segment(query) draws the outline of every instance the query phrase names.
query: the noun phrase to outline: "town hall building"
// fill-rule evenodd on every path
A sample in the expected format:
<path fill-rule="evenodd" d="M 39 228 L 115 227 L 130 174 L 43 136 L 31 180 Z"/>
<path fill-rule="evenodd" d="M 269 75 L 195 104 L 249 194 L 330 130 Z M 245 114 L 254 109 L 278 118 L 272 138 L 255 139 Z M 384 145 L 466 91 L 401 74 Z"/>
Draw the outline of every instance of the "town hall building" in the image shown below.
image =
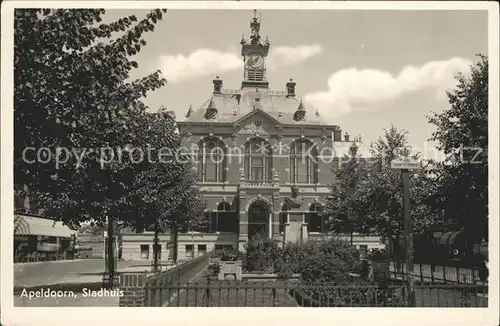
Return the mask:
<path fill-rule="evenodd" d="M 297 83 L 292 79 L 283 84 L 283 90 L 272 90 L 268 81 L 267 56 L 272 50 L 270 41 L 260 35 L 260 20 L 255 16 L 250 24 L 251 36 L 240 41 L 244 69 L 241 84 L 236 90 L 226 89 L 223 80 L 217 76 L 213 80 L 212 91 L 207 100 L 198 109 L 188 108 L 185 120 L 176 122 L 180 133 L 183 137 L 184 146 L 192 149 L 196 152 L 194 165 L 197 169 L 202 194 L 208 203 L 206 213 L 209 222 L 206 229 L 179 235 L 179 258 L 193 257 L 208 251 L 232 248 L 241 250 L 250 237 L 258 233 L 282 243 L 288 218 L 287 199 L 299 194 L 302 202 L 300 208 L 304 213 L 303 223 L 310 239 L 327 233 L 325 217 L 321 214 L 333 180 L 333 173 L 337 160 L 365 146 L 358 139 L 350 139 L 348 134 L 343 134 L 339 126 L 326 123 L 318 111 L 310 110 L 297 94 Z M 152 259 L 152 234 L 123 234 L 123 259 Z M 163 259 L 173 251 L 168 246 L 170 235 L 162 234 L 160 240 Z M 363 237 L 364 241 L 378 243 L 378 237 Z"/>

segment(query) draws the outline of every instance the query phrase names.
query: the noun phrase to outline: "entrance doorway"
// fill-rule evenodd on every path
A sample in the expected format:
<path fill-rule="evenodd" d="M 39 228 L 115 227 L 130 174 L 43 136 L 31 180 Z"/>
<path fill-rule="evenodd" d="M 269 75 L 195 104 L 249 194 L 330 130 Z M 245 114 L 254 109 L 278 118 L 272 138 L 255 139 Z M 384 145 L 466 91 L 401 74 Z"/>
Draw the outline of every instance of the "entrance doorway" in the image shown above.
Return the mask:
<path fill-rule="evenodd" d="M 250 204 L 248 211 L 248 234 L 249 238 L 259 234 L 267 238 L 270 230 L 270 209 L 268 204 L 263 201 L 259 200 Z"/>

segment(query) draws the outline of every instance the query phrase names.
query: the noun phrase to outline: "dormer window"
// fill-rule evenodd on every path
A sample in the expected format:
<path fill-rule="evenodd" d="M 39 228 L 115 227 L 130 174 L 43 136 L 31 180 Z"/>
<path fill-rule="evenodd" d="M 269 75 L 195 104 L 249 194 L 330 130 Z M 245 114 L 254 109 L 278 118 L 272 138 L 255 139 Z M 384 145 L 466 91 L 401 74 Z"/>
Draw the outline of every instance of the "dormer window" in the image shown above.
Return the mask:
<path fill-rule="evenodd" d="M 212 98 L 206 110 L 205 117 L 208 120 L 216 119 L 218 111 Z"/>
<path fill-rule="evenodd" d="M 294 120 L 297 121 L 301 121 L 305 120 L 306 116 L 306 110 L 303 104 L 302 100 L 301 99 L 299 106 L 294 114 Z"/>

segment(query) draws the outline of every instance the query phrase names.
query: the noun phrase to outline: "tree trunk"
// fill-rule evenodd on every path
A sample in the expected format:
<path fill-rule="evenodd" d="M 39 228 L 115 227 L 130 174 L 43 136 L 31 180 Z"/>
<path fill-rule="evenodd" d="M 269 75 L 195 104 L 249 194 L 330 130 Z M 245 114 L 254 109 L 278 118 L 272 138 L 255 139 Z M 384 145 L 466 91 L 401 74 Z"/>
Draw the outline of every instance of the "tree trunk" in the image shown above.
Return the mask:
<path fill-rule="evenodd" d="M 153 270 L 154 272 L 158 272 L 160 271 L 159 264 L 159 252 L 158 248 L 159 242 L 159 227 L 157 219 L 155 222 L 154 237 L 153 254 L 154 252 L 154 263 Z"/>
<path fill-rule="evenodd" d="M 107 231 L 108 235 L 107 248 L 106 247 L 107 253 L 107 265 L 108 277 L 109 277 L 107 286 L 110 288 L 114 287 L 114 282 L 116 271 L 115 272 L 114 238 L 114 227 L 113 229 L 114 223 L 113 218 L 108 216 L 108 222 Z"/>
<path fill-rule="evenodd" d="M 173 261 L 175 265 L 177 263 L 178 253 L 178 230 L 176 226 L 174 226 L 172 230 L 173 232 L 173 246 L 174 244 L 173 253 Z"/>

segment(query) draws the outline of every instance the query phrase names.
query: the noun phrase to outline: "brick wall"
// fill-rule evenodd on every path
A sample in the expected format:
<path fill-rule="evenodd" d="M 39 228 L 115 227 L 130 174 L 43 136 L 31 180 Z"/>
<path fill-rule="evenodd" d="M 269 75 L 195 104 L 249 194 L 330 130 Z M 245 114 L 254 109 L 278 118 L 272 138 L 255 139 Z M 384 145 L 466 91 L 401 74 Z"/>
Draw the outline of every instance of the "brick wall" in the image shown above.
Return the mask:
<path fill-rule="evenodd" d="M 122 273 L 119 278 L 120 284 L 120 288 L 123 292 L 123 296 L 119 298 L 119 307 L 143 307 L 145 298 L 145 284 L 147 276 L 145 274 L 135 273 Z"/>

